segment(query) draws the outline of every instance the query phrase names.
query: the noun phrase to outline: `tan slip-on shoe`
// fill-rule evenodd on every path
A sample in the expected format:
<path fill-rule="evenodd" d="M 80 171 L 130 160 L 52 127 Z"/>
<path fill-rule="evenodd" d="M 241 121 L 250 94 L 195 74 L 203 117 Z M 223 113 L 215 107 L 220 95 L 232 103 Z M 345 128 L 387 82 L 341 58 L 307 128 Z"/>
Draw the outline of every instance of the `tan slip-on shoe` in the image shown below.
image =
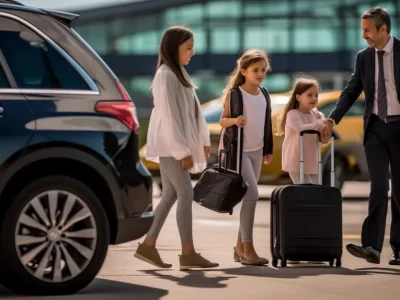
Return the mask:
<path fill-rule="evenodd" d="M 240 256 L 238 255 L 236 251 L 236 247 L 233 248 L 234 250 L 233 258 L 235 262 L 240 262 L 241 260 Z"/>
<path fill-rule="evenodd" d="M 197 269 L 210 268 L 214 268 L 219 266 L 219 264 L 210 261 L 201 256 L 200 253 L 194 253 L 190 255 L 181 255 L 179 256 L 180 266 L 180 270 Z"/>
<path fill-rule="evenodd" d="M 258 266 L 265 265 L 269 263 L 269 260 L 265 258 L 261 257 L 254 259 L 249 259 L 249 260 L 242 257 L 240 262 L 244 265 L 251 265 Z"/>
<path fill-rule="evenodd" d="M 134 256 L 135 257 L 143 261 L 153 265 L 160 268 L 171 268 L 173 264 L 164 263 L 161 258 L 156 248 L 145 246 L 147 245 L 141 244 L 139 242 L 139 245 Z"/>

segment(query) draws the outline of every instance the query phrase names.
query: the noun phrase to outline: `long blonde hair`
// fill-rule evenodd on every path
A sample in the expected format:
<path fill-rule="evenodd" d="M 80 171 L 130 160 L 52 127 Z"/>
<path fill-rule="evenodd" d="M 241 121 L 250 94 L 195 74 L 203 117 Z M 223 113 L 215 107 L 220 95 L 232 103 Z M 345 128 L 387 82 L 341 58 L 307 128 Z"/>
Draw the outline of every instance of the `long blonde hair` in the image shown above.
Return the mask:
<path fill-rule="evenodd" d="M 225 105 L 227 98 L 230 92 L 233 88 L 236 88 L 245 83 L 245 77 L 241 74 L 241 69 L 248 69 L 251 65 L 260 61 L 265 61 L 266 67 L 266 72 L 270 72 L 271 68 L 268 56 L 266 52 L 262 50 L 255 49 L 251 49 L 244 52 L 242 56 L 237 60 L 237 65 L 233 72 L 229 76 L 228 82 L 225 88 L 223 93 L 222 98 L 224 105 Z"/>
<path fill-rule="evenodd" d="M 302 77 L 295 80 L 291 93 L 291 96 L 283 111 L 281 115 L 277 117 L 277 121 L 276 123 L 278 126 L 276 135 L 283 135 L 285 131 L 286 120 L 288 112 L 299 107 L 299 102 L 296 96 L 302 94 L 312 87 L 317 87 L 317 89 L 321 89 L 319 83 L 316 78 L 310 77 Z"/>

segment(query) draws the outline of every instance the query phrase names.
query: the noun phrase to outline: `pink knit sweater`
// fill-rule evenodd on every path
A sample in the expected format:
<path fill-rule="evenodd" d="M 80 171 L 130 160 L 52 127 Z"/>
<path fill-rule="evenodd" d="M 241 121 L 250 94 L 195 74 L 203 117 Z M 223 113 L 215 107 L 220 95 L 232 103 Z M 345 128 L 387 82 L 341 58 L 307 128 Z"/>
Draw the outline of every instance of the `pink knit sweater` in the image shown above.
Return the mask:
<path fill-rule="evenodd" d="M 321 130 L 324 125 L 323 121 L 325 116 L 315 108 L 311 112 L 310 114 L 300 112 L 298 109 L 294 109 L 288 112 L 285 127 L 285 136 L 282 148 L 282 170 L 291 173 L 300 173 L 300 131 L 307 130 Z M 304 156 L 304 174 L 318 174 L 318 152 L 317 144 L 318 140 L 316 135 L 307 134 L 303 136 Z"/>

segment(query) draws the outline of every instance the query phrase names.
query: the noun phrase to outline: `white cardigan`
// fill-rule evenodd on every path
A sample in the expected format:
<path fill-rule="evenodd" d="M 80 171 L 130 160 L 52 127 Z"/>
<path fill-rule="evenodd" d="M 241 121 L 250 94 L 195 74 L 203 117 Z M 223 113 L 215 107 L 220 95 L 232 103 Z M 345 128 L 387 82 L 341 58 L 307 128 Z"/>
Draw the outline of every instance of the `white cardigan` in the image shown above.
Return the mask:
<path fill-rule="evenodd" d="M 188 88 L 181 84 L 177 77 L 169 67 L 164 64 L 157 70 L 154 78 L 152 88 L 154 107 L 151 114 L 147 135 L 146 158 L 147 160 L 159 163 L 159 157 L 172 157 L 177 160 L 181 160 L 188 156 L 192 156 L 194 164 L 193 168 L 189 170 L 192 173 L 200 173 L 206 168 L 207 164 L 204 152 L 204 146 L 210 146 L 210 137 L 208 127 L 202 112 L 201 105 L 193 88 Z M 189 78 L 185 70 L 182 68 L 185 76 Z M 196 105 L 197 107 L 197 119 L 196 116 Z"/>

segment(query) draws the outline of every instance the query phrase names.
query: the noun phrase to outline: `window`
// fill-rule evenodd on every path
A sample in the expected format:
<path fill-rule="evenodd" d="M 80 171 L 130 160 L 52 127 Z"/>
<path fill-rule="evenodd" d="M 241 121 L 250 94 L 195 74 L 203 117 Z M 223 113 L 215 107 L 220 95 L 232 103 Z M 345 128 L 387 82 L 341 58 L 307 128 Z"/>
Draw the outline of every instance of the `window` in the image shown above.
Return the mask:
<path fill-rule="evenodd" d="M 10 87 L 7 79 L 5 73 L 1 67 L 0 68 L 0 89 L 3 88 L 8 88 Z"/>
<path fill-rule="evenodd" d="M 331 113 L 334 108 L 336 104 L 336 101 L 332 102 L 330 102 L 318 108 L 319 111 L 325 115 L 325 117 L 328 117 L 330 113 Z"/>
<path fill-rule="evenodd" d="M 224 1 L 218 0 L 220 1 L 213 1 L 206 3 L 206 11 L 209 18 L 237 18 L 241 16 L 241 0 L 228 0 Z"/>
<path fill-rule="evenodd" d="M 365 100 L 362 100 L 360 99 L 355 102 L 346 115 L 349 116 L 363 116 L 365 112 Z"/>
<path fill-rule="evenodd" d="M 0 17 L 0 47 L 19 88 L 40 89 L 64 89 L 85 90 L 89 89 L 87 84 L 79 74 L 63 56 L 37 34 L 25 26 L 11 19 Z"/>
<path fill-rule="evenodd" d="M 289 75 L 285 74 L 267 74 L 266 78 L 265 79 L 261 84 L 267 88 L 268 88 L 269 92 L 272 93 L 279 93 L 286 92 L 290 89 L 291 83 L 291 79 Z"/>
<path fill-rule="evenodd" d="M 226 76 L 216 75 L 212 75 L 200 72 L 190 77 L 191 79 L 198 88 L 196 90 L 197 95 L 201 103 L 203 103 L 221 96 L 226 85 Z"/>
<path fill-rule="evenodd" d="M 323 20 L 301 19 L 296 19 L 294 25 L 294 44 L 293 44 L 295 52 L 329 52 L 338 50 L 340 47 L 338 39 L 338 29 L 340 21 L 336 19 L 330 19 L 328 18 Z"/>
<path fill-rule="evenodd" d="M 126 36 L 123 37 L 117 40 L 116 45 L 116 49 L 118 53 L 125 54 L 139 54 L 143 55 L 150 54 L 157 54 L 158 50 L 159 42 L 161 38 L 161 33 L 157 30 L 150 31 L 145 31 Z"/>
<path fill-rule="evenodd" d="M 243 8 L 245 16 L 253 17 L 270 16 L 287 16 L 291 10 L 291 6 L 287 0 L 280 0 L 279 2 L 264 0 L 265 1 L 249 0 L 245 0 Z"/>
<path fill-rule="evenodd" d="M 152 81 L 153 78 L 149 76 L 136 76 L 138 77 L 134 77 L 130 80 L 129 87 L 133 94 L 140 94 L 143 96 L 147 97 L 151 97 L 152 95 L 150 88 Z"/>
<path fill-rule="evenodd" d="M 363 116 L 365 112 L 365 100 L 362 99 L 358 99 L 352 106 L 346 114 L 345 117 L 348 116 Z M 336 104 L 336 101 L 328 103 L 325 105 L 317 109 L 321 112 L 327 117 L 331 113 L 334 108 Z"/>
<path fill-rule="evenodd" d="M 204 115 L 205 119 L 208 124 L 212 124 L 219 123 L 221 117 L 222 111 L 222 105 L 221 105 L 218 107 L 213 106 L 212 108 L 207 109 L 204 111 Z"/>
<path fill-rule="evenodd" d="M 194 25 L 201 25 L 203 22 L 203 4 L 193 4 L 191 5 L 187 5 L 179 7 L 174 7 L 169 9 L 164 12 L 164 26 L 167 27 L 178 24 L 189 26 Z"/>
<path fill-rule="evenodd" d="M 240 50 L 240 36 L 238 27 L 230 27 L 218 27 L 214 28 L 211 32 L 211 53 L 232 53 L 237 54 Z"/>
<path fill-rule="evenodd" d="M 108 41 L 107 36 L 107 25 L 104 21 L 100 23 L 96 23 L 79 26 L 76 26 L 76 30 L 82 37 L 98 54 L 102 55 L 108 52 L 111 45 Z"/>
<path fill-rule="evenodd" d="M 246 21 L 244 28 L 244 49 L 255 48 L 260 48 L 265 50 L 268 52 L 280 53 L 284 53 L 289 51 L 289 31 L 288 27 L 289 21 L 288 19 L 270 19 L 272 20 L 256 21 Z"/>
<path fill-rule="evenodd" d="M 206 53 L 207 49 L 207 41 L 206 30 L 203 28 L 197 27 L 199 28 L 191 28 L 191 29 L 194 33 L 194 50 L 196 54 L 202 54 Z"/>

